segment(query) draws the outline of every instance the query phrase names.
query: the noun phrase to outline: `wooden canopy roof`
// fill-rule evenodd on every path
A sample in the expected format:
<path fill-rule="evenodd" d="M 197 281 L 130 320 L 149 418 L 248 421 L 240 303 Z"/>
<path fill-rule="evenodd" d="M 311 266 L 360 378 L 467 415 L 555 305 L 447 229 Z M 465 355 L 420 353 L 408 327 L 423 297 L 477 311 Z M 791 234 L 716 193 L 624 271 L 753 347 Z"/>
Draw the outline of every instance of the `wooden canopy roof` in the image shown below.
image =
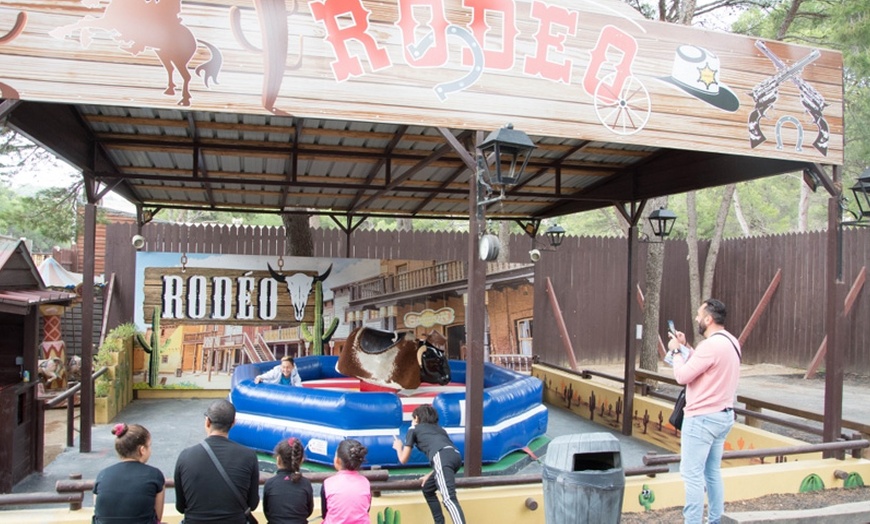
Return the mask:
<path fill-rule="evenodd" d="M 488 132 L 509 122 L 528 133 L 537 146 L 521 183 L 486 211 L 490 218 L 538 219 L 804 169 L 819 164 L 843 164 L 842 58 L 839 53 L 642 20 L 621 2 L 413 0 L 366 1 L 290 3 L 279 0 L 253 2 L 114 0 L 97 4 L 35 0 L 0 7 L 0 25 L 13 28 L 0 43 L 0 114 L 9 125 L 82 170 L 87 180 L 115 190 L 147 213 L 164 207 L 254 212 L 308 211 L 352 217 L 377 215 L 426 218 L 467 218 L 469 183 L 474 179 L 475 147 Z"/>

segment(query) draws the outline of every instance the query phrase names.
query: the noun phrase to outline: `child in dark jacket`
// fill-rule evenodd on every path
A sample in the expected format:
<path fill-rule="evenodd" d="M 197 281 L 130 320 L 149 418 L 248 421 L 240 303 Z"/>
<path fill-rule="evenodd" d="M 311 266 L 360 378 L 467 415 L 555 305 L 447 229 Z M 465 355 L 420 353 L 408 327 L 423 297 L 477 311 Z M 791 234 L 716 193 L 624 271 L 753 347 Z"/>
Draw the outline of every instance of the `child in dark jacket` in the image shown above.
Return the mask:
<path fill-rule="evenodd" d="M 292 437 L 278 443 L 274 451 L 277 463 L 278 470 L 275 475 L 267 480 L 264 486 L 263 497 L 263 510 L 269 524 L 307 524 L 307 520 L 313 511 L 313 492 L 311 482 L 300 474 L 300 467 L 304 460 L 304 447 L 299 439 Z"/>
<path fill-rule="evenodd" d="M 404 445 L 398 437 L 394 437 L 393 448 L 397 453 L 399 462 L 403 464 L 407 462 L 415 445 L 423 453 L 428 457 L 433 470 L 422 479 L 422 491 L 429 506 L 436 524 L 443 524 L 445 519 L 435 491 L 441 491 L 444 504 L 454 524 L 465 524 L 464 515 L 456 496 L 455 479 L 457 471 L 462 466 L 462 458 L 444 429 L 438 424 L 439 418 L 436 410 L 430 405 L 420 405 L 412 412 L 412 425 L 406 434 Z"/>

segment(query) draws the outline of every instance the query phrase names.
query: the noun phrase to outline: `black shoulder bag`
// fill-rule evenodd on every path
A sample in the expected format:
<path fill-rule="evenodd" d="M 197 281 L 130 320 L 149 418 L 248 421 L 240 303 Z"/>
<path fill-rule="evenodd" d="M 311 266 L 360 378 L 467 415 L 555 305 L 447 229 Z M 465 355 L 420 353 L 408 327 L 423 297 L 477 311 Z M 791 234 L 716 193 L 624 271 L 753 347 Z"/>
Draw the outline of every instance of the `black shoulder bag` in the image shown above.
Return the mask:
<path fill-rule="evenodd" d="M 669 418 L 669 423 L 678 430 L 681 430 L 684 416 L 684 410 L 686 402 L 686 389 L 685 387 L 678 393 L 672 413 Z M 719 332 L 712 335 L 720 334 L 729 340 L 737 353 L 739 361 L 742 361 L 742 356 L 731 338 Z"/>
<path fill-rule="evenodd" d="M 249 524 L 258 524 L 258 521 L 251 511 L 243 497 L 239 492 L 237 487 L 232 482 L 225 470 L 218 460 L 213 451 L 206 441 L 201 441 L 201 445 L 206 451 L 221 476 L 230 488 L 232 492 L 236 495 L 238 502 L 242 505 L 246 519 Z"/>

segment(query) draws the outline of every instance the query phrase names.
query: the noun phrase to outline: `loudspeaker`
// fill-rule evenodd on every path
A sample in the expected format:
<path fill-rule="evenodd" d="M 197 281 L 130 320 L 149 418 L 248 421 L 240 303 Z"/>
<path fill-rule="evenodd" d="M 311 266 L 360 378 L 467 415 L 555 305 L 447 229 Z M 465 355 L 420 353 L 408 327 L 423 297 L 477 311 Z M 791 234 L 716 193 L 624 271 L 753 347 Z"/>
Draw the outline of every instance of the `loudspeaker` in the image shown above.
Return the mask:
<path fill-rule="evenodd" d="M 532 249 L 529 253 L 530 258 L 532 262 L 536 262 L 539 261 L 542 255 L 541 251 L 537 249 Z"/>
<path fill-rule="evenodd" d="M 496 235 L 488 234 L 484 234 L 481 238 L 479 244 L 479 256 L 482 261 L 493 261 L 497 260 L 500 250 L 500 241 Z"/>
<path fill-rule="evenodd" d="M 137 235 L 139 234 L 133 236 L 131 242 L 134 248 L 138 250 L 144 247 L 145 243 L 145 238 L 141 235 Z"/>

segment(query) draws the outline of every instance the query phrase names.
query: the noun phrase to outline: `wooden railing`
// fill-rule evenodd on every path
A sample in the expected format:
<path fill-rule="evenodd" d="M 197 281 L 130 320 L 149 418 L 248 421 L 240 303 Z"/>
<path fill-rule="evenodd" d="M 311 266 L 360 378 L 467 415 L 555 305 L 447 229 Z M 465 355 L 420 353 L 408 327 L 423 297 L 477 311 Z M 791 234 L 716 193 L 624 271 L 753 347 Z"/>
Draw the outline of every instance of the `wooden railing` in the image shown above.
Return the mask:
<path fill-rule="evenodd" d="M 860 458 L 860 450 L 870 447 L 870 441 L 863 439 L 850 440 L 793 446 L 759 449 L 754 449 L 727 451 L 723 453 L 722 460 L 745 459 L 763 459 L 767 457 L 780 457 L 784 456 L 836 451 L 841 452 L 851 450 L 853 458 Z M 680 462 L 681 454 L 661 454 L 649 453 L 643 457 L 644 464 L 648 466 L 663 465 Z"/>
<path fill-rule="evenodd" d="M 533 365 L 537 360 L 535 356 L 518 354 L 490 354 L 490 362 L 496 365 L 519 372 L 526 373 L 530 373 Z"/>
<path fill-rule="evenodd" d="M 44 410 L 59 406 L 62 402 L 67 401 L 67 434 L 66 447 L 72 447 L 74 443 L 75 394 L 81 390 L 81 383 L 77 383 L 59 395 L 49 400 L 43 402 L 41 408 L 43 412 L 42 417 L 44 421 Z M 104 366 L 93 373 L 91 384 L 95 383 L 96 379 L 103 375 L 108 371 L 108 367 Z M 43 465 L 40 463 L 38 470 L 41 471 Z"/>
<path fill-rule="evenodd" d="M 95 480 L 81 480 L 81 476 L 73 474 L 69 480 L 61 480 L 56 483 L 56 493 L 25 493 L 9 495 L 0 495 L 0 506 L 69 503 L 71 511 L 80 510 L 85 492 L 93 490 Z M 456 477 L 456 488 L 474 488 L 521 485 L 526 484 L 537 484 L 542 482 L 541 473 L 517 475 L 498 475 L 478 477 Z M 398 491 L 419 490 L 420 482 L 418 478 L 408 479 L 390 480 L 390 471 L 385 469 L 372 469 L 359 472 L 369 479 L 373 496 L 378 496 L 385 491 Z M 646 476 L 653 477 L 660 473 L 667 473 L 670 468 L 666 465 L 645 465 L 643 466 L 624 469 L 624 476 Z M 302 475 L 313 483 L 321 483 L 335 473 L 321 472 L 319 473 L 306 473 Z M 165 479 L 165 488 L 174 488 L 174 478 Z M 268 477 L 260 476 L 259 485 L 264 484 Z"/>

